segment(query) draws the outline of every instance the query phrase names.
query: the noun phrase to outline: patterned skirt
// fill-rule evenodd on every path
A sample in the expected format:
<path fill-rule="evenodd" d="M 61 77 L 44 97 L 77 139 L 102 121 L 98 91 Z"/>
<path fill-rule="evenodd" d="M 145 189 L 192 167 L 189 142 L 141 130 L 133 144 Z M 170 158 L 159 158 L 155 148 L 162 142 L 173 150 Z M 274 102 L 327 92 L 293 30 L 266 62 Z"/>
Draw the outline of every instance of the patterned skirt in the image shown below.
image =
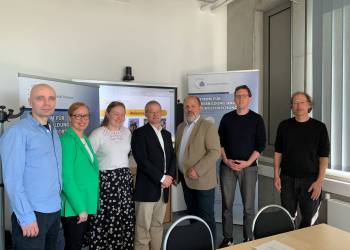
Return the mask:
<path fill-rule="evenodd" d="M 100 208 L 95 216 L 90 217 L 89 249 L 133 249 L 134 237 L 135 215 L 135 207 L 133 197 L 133 180 L 129 168 L 122 168 L 114 170 L 100 171 Z"/>

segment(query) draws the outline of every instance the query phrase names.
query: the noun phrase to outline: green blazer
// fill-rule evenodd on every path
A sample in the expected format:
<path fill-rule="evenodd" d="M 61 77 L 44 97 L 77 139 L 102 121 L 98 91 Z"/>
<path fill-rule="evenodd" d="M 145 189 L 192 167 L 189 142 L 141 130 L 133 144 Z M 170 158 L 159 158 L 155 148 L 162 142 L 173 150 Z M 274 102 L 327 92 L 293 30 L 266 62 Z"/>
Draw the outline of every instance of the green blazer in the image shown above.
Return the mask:
<path fill-rule="evenodd" d="M 61 195 L 61 216 L 66 217 L 79 215 L 81 212 L 85 211 L 89 214 L 96 214 L 98 206 L 99 194 L 99 171 L 97 158 L 87 137 L 84 135 L 85 140 L 93 156 L 93 161 L 92 161 L 88 152 L 78 136 L 72 128 L 68 128 L 65 133 L 61 136 L 62 154 L 62 177 L 63 187 Z"/>

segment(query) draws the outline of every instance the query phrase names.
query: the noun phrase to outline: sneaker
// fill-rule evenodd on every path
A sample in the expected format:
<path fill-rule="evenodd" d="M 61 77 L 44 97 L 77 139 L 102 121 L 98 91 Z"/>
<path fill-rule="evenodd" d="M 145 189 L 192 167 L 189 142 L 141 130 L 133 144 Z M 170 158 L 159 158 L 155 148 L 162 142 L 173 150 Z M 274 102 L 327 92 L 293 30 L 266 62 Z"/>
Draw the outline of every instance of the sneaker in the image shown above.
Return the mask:
<path fill-rule="evenodd" d="M 220 248 L 228 247 L 229 246 L 234 244 L 233 239 L 234 238 L 224 238 L 222 242 L 219 247 Z"/>

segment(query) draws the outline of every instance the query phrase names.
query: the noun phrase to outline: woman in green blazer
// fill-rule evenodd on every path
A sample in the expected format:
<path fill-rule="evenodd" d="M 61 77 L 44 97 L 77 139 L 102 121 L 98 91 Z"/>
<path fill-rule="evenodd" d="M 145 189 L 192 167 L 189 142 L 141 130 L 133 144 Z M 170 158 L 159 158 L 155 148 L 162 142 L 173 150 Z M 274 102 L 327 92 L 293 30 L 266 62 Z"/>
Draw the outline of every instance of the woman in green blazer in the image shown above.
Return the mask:
<path fill-rule="evenodd" d="M 86 104 L 77 102 L 70 106 L 68 111 L 70 126 L 61 137 L 62 153 L 62 172 L 63 188 L 61 196 L 62 200 L 61 216 L 61 220 L 64 232 L 65 242 L 65 249 L 81 249 L 83 239 L 88 227 L 88 214 L 96 214 L 98 206 L 99 182 L 99 171 L 97 159 L 88 138 L 85 136 L 84 131 L 89 123 L 89 109 Z"/>

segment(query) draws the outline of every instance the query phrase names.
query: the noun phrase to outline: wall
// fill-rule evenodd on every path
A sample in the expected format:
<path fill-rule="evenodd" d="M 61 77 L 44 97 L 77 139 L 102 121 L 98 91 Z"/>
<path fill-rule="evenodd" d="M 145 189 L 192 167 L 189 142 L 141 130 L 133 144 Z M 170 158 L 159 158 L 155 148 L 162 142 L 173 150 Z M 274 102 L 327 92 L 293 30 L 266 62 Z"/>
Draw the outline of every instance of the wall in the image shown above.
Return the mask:
<path fill-rule="evenodd" d="M 226 71 L 226 8 L 221 8 L 214 13 L 200 10 L 197 0 L 130 0 L 126 1 L 108 0 L 30 0 L 24 1 L 16 0 L 10 1 L 0 0 L 0 96 L 1 104 L 6 104 L 10 106 L 17 106 L 17 72 L 67 79 L 94 79 L 116 81 L 121 81 L 125 65 L 131 65 L 136 81 L 141 82 L 178 85 L 180 96 L 185 93 L 186 74 L 198 72 Z"/>
<path fill-rule="evenodd" d="M 260 77 L 261 87 L 259 90 L 259 98 L 260 102 L 259 105 L 260 113 L 263 114 L 263 89 L 262 85 L 263 79 L 263 12 L 290 1 L 288 0 L 236 0 L 228 5 L 227 10 L 227 70 L 260 69 Z"/>
<path fill-rule="evenodd" d="M 181 99 L 187 92 L 187 74 L 199 72 L 226 71 L 227 20 L 226 7 L 221 8 L 212 13 L 208 11 L 201 11 L 197 0 L 126 0 L 122 1 L 112 0 L 28 0 L 24 1 L 16 0 L 9 1 L 0 0 L 0 104 L 16 109 L 18 108 L 18 89 L 17 72 L 63 79 L 91 79 L 115 81 L 121 81 L 125 65 L 132 65 L 135 81 L 163 85 L 174 85 L 179 87 L 178 94 Z M 6 220 L 6 228 L 9 228 L 8 214 Z"/>
<path fill-rule="evenodd" d="M 228 70 L 248 70 L 253 68 L 254 26 L 255 4 L 255 0 L 237 0 L 229 4 L 227 8 L 227 66 Z"/>

